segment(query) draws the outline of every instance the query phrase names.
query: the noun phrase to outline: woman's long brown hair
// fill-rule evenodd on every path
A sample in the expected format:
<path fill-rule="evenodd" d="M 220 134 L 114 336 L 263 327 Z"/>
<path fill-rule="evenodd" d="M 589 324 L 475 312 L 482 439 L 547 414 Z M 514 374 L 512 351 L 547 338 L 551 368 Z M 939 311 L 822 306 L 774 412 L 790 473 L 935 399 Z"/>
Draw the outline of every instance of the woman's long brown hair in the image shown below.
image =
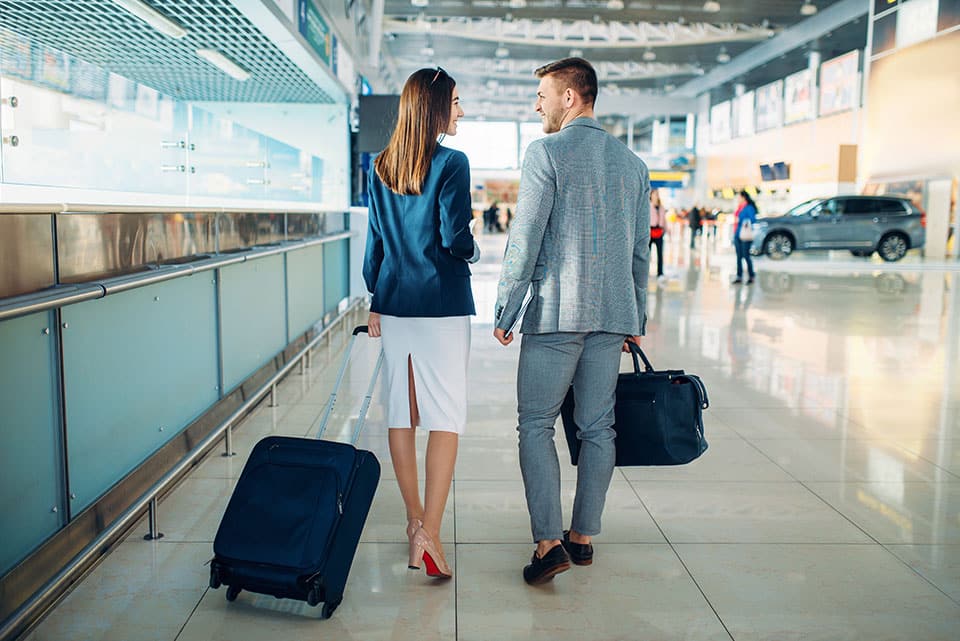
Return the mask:
<path fill-rule="evenodd" d="M 395 193 L 407 195 L 420 194 L 438 142 L 437 137 L 446 131 L 449 125 L 453 90 L 456 83 L 446 72 L 439 68 L 433 69 L 421 69 L 413 73 L 407 80 L 401 93 L 397 123 L 388 145 L 375 159 L 374 166 L 377 174 L 386 186 Z"/>

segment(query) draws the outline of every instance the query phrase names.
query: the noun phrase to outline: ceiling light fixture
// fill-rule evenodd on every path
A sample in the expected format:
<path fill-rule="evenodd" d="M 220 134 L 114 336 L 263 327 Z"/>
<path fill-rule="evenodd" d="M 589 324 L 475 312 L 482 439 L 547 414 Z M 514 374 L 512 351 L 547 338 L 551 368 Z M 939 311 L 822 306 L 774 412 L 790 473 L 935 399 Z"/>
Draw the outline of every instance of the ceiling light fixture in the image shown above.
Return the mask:
<path fill-rule="evenodd" d="M 608 0 L 607 5 L 607 10 L 618 11 L 624 9 L 624 2 L 621 0 Z"/>
<path fill-rule="evenodd" d="M 642 55 L 643 60 L 650 62 L 656 60 L 656 54 L 651 48 L 647 48 Z"/>
<path fill-rule="evenodd" d="M 420 55 L 427 58 L 432 58 L 435 54 L 435 50 L 431 46 L 427 45 L 420 50 Z"/>
<path fill-rule="evenodd" d="M 721 64 L 724 64 L 730 61 L 731 58 L 724 47 L 721 48 L 716 58 L 716 61 Z"/>
<path fill-rule="evenodd" d="M 504 46 L 505 45 L 500 44 L 495 51 L 495 56 L 498 58 L 507 58 L 510 54 L 509 49 Z"/>
<path fill-rule="evenodd" d="M 136 17 L 142 20 L 155 29 L 173 38 L 178 39 L 185 37 L 189 32 L 178 24 L 149 5 L 139 0 L 113 0 L 115 4 L 121 7 Z"/>
<path fill-rule="evenodd" d="M 815 4 L 814 4 L 808 0 L 805 0 L 801 6 L 800 10 L 800 14 L 804 16 L 810 16 L 815 15 L 818 11 L 818 9 Z"/>
<path fill-rule="evenodd" d="M 515 9 L 519 9 L 526 8 L 527 4 L 526 0 L 509 0 L 509 7 Z"/>
<path fill-rule="evenodd" d="M 719 12 L 721 8 L 719 2 L 715 0 L 707 0 L 703 6 L 703 11 L 710 13 L 714 13 Z"/>
<path fill-rule="evenodd" d="M 411 0 L 412 7 L 413 6 L 421 8 L 429 5 L 429 0 Z"/>
<path fill-rule="evenodd" d="M 213 49 L 197 49 L 196 54 L 220 69 L 222 71 L 239 81 L 245 81 L 250 78 L 250 73 L 218 51 Z"/>
<path fill-rule="evenodd" d="M 571 57 L 577 57 L 582 58 L 584 54 L 584 52 L 580 49 L 571 49 L 569 53 L 570 58 Z"/>

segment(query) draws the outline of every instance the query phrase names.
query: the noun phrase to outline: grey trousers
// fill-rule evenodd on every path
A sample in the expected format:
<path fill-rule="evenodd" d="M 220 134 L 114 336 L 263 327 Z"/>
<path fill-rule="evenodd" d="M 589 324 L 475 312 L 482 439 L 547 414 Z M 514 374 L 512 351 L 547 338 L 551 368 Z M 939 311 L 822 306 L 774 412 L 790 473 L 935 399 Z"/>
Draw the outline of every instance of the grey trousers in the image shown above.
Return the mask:
<path fill-rule="evenodd" d="M 580 429 L 581 450 L 579 455 L 577 485 L 571 528 L 581 534 L 591 536 L 600 533 L 601 517 L 615 462 L 614 405 L 623 334 L 595 333 L 523 334 L 522 339 L 518 375 L 519 450 L 521 467 L 534 541 L 562 539 L 560 468 L 554 440 L 554 430 L 563 400 L 572 382 L 576 400 L 575 419 Z"/>

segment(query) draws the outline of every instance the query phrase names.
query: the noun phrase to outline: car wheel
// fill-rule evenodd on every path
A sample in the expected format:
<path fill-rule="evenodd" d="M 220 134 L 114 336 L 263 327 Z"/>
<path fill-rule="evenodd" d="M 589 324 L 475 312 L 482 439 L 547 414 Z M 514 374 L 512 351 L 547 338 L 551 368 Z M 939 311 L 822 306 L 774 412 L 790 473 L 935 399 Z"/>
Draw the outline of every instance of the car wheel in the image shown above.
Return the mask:
<path fill-rule="evenodd" d="M 764 243 L 764 253 L 774 260 L 780 260 L 789 256 L 792 252 L 794 247 L 792 238 L 786 234 L 777 232 L 772 234 L 767 237 Z"/>
<path fill-rule="evenodd" d="M 878 246 L 877 250 L 883 261 L 892 262 L 900 260 L 906 253 L 908 249 L 907 239 L 901 234 L 893 233 L 882 238 Z"/>
<path fill-rule="evenodd" d="M 873 254 L 873 250 L 850 250 L 852 255 L 858 257 L 869 257 Z"/>

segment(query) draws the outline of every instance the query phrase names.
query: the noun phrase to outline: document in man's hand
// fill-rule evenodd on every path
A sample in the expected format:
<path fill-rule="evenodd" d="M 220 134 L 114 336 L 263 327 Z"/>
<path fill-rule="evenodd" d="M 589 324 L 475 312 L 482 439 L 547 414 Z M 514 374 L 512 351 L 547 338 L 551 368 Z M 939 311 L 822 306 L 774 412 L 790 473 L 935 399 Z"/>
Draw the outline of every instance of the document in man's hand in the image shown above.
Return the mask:
<path fill-rule="evenodd" d="M 517 328 L 532 298 L 530 291 L 528 290 L 524 300 L 520 309 L 514 321 L 511 325 L 507 332 L 508 335 L 513 332 L 515 328 Z"/>

